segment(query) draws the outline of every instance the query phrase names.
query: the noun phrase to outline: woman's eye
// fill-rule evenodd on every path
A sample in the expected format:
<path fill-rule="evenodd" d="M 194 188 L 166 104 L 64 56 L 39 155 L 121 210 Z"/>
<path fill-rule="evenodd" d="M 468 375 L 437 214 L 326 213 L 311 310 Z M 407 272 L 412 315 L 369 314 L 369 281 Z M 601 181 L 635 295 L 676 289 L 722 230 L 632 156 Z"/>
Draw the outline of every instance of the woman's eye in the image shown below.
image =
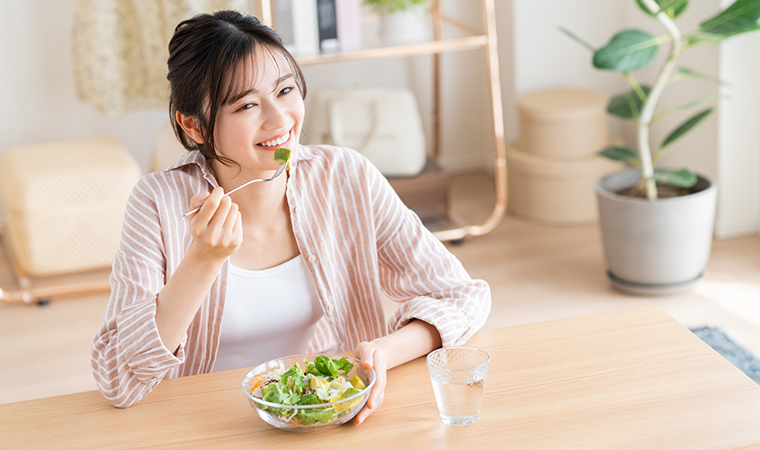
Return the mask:
<path fill-rule="evenodd" d="M 285 87 L 280 91 L 280 95 L 285 95 L 291 92 L 294 88 L 295 87 Z"/>
<path fill-rule="evenodd" d="M 250 109 L 257 105 L 254 103 L 247 103 L 243 105 L 238 109 L 240 111 Z"/>

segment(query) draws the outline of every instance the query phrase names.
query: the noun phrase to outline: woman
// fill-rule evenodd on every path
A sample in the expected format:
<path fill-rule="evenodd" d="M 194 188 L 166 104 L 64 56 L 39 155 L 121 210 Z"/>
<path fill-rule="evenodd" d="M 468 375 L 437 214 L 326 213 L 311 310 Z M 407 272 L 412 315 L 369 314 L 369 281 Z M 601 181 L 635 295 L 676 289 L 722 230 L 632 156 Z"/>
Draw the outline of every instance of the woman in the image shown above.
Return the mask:
<path fill-rule="evenodd" d="M 93 345 L 92 365 L 96 381 L 104 396 L 116 406 L 127 407 L 147 395 L 162 379 L 255 365 L 276 357 L 307 352 L 354 351 L 356 358 L 377 372 L 376 386 L 355 422 L 361 423 L 382 404 L 387 370 L 439 347 L 462 344 L 483 325 L 490 309 L 490 293 L 486 282 L 471 279 L 458 262 L 403 204 L 381 174 L 355 151 L 328 146 L 301 146 L 297 143 L 303 120 L 306 88 L 300 68 L 273 31 L 252 17 L 225 11 L 196 17 L 179 24 L 169 45 L 170 110 L 174 130 L 189 152 L 171 168 L 145 176 L 134 189 L 127 207 L 121 245 L 113 265 L 111 298 Z M 291 170 L 273 181 L 254 184 L 226 197 L 222 195 L 250 179 L 270 178 L 278 167 L 272 155 L 279 146 L 292 149 Z M 382 293 L 401 306 L 386 325 L 382 308 Z M 200 206 L 200 210 L 185 219 L 182 214 Z"/>

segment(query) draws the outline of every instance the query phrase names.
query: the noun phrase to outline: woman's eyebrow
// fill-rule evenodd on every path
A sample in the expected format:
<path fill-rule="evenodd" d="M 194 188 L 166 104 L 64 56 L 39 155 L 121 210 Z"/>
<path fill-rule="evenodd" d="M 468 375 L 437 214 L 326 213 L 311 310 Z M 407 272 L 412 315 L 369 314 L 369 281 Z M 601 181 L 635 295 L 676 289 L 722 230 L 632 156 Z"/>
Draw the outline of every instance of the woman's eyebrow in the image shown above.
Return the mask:
<path fill-rule="evenodd" d="M 238 101 L 246 96 L 251 93 L 258 93 L 258 90 L 254 87 L 253 87 L 245 91 L 239 93 L 230 98 L 227 104 L 231 104 Z M 274 89 L 280 84 L 286 80 L 290 78 L 294 78 L 294 75 L 291 73 L 289 73 L 284 75 L 278 79 L 273 83 Z"/>
<path fill-rule="evenodd" d="M 281 77 L 274 83 L 274 87 L 278 86 L 281 83 L 287 79 L 292 78 L 294 78 L 294 75 L 291 73 L 287 73 Z"/>

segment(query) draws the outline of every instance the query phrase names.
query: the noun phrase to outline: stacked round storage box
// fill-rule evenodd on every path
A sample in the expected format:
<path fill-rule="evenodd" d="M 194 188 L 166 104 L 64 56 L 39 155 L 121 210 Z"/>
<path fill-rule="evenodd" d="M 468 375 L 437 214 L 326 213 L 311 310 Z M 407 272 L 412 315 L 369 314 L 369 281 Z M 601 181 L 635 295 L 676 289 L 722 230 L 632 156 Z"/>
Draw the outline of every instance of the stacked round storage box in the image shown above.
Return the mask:
<path fill-rule="evenodd" d="M 141 171 L 133 157 L 117 142 L 111 139 L 92 139 L 76 141 L 54 142 L 14 148 L 4 153 L 0 162 L 0 190 L 7 226 L 7 236 L 17 271 L 21 277 L 44 277 L 110 267 L 118 248 L 126 204 L 132 189 L 141 176 Z"/>
<path fill-rule="evenodd" d="M 509 189 L 509 210 L 515 214 L 546 222 L 571 224 L 594 222 L 598 217 L 594 187 L 598 179 L 607 174 L 622 169 L 622 165 L 598 156 L 597 152 L 614 142 L 607 132 L 607 96 L 596 91 L 577 89 L 549 89 L 526 94 L 518 100 L 520 136 L 517 141 L 508 146 L 507 153 Z"/>

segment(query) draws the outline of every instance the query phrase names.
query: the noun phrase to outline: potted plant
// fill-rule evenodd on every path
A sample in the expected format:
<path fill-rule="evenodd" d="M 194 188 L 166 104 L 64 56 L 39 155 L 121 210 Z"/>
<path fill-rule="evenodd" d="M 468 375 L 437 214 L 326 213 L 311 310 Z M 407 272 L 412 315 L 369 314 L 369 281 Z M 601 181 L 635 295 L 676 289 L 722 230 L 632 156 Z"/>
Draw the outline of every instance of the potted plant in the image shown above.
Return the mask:
<path fill-rule="evenodd" d="M 670 169 L 655 166 L 671 145 L 710 115 L 714 108 L 706 108 L 694 114 L 670 132 L 662 142 L 653 148 L 649 130 L 664 116 L 716 100 L 716 95 L 700 98 L 686 104 L 657 111 L 659 101 L 668 84 L 683 78 L 712 79 L 678 64 L 681 57 L 694 48 L 719 43 L 733 36 L 759 29 L 760 0 L 738 0 L 712 17 L 702 22 L 696 30 L 683 34 L 675 22 L 688 6 L 688 0 L 635 0 L 641 9 L 664 27 L 666 34 L 658 37 L 640 29 L 628 29 L 615 34 L 607 44 L 597 50 L 566 29 L 560 30 L 593 52 L 593 65 L 597 68 L 621 73 L 632 87 L 630 91 L 612 98 L 607 109 L 611 115 L 635 122 L 637 133 L 636 149 L 618 146 L 605 148 L 599 155 L 630 164 L 634 168 L 604 177 L 596 186 L 604 251 L 610 278 L 615 286 L 627 291 L 642 294 L 663 294 L 689 289 L 704 273 L 709 256 L 712 239 L 717 189 L 711 180 L 686 168 Z M 632 73 L 649 65 L 656 59 L 659 47 L 669 45 L 668 53 L 652 84 L 639 83 Z"/>
<path fill-rule="evenodd" d="M 363 0 L 364 4 L 380 15 L 379 40 L 384 45 L 399 45 L 430 40 L 432 35 L 432 24 L 427 6 L 432 0 Z"/>

